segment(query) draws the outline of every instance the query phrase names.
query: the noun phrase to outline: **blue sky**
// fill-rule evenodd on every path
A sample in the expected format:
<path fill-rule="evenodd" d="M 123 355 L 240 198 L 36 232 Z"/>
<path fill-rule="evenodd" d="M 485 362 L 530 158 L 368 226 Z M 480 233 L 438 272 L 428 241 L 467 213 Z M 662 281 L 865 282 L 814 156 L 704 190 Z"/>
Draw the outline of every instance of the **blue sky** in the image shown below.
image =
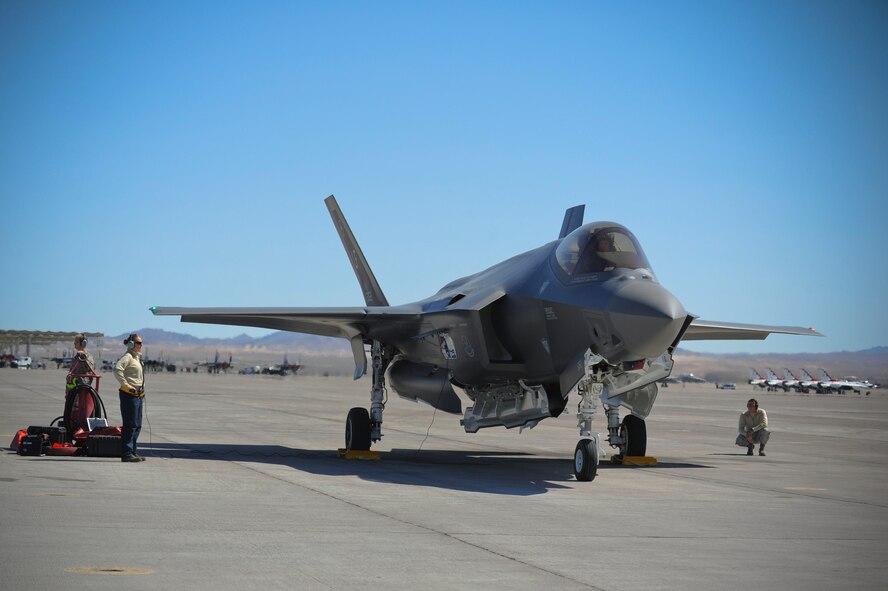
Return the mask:
<path fill-rule="evenodd" d="M 888 197 L 888 6 L 883 2 L 335 2 L 58 2 L 6 0 L 0 4 L 0 240 L 4 255 L 0 329 L 100 331 L 112 335 L 149 326 L 204 336 L 260 335 L 267 331 L 188 324 L 149 315 L 150 306 L 362 306 L 362 297 L 322 200 L 335 193 L 390 302 L 397 304 L 422 299 L 449 281 L 556 238 L 565 208 L 585 202 L 586 220 L 607 219 L 626 224 L 641 241 L 659 279 L 692 313 L 710 320 L 814 326 L 828 339 L 773 336 L 763 342 L 694 343 L 687 348 L 700 351 L 813 352 L 863 349 L 888 343 L 888 316 L 885 312 Z"/>

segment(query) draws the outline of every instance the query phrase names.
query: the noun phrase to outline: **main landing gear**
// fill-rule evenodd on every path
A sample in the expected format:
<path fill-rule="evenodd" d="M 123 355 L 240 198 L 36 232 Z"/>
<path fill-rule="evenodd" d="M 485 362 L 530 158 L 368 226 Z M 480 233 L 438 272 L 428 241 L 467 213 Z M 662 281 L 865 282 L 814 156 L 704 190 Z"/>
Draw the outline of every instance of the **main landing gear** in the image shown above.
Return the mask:
<path fill-rule="evenodd" d="M 595 398 L 587 394 L 583 394 L 578 415 L 580 435 L 589 437 L 580 440 L 575 448 L 574 461 L 574 471 L 578 481 L 591 481 L 596 477 L 599 460 L 600 434 L 591 432 L 591 419 L 595 411 Z M 604 405 L 609 424 L 607 442 L 619 451 L 615 458 L 620 461 L 627 456 L 646 456 L 646 425 L 644 420 L 634 415 L 627 415 L 620 424 L 619 419 L 619 407 Z"/>
<path fill-rule="evenodd" d="M 606 369 L 596 364 L 594 359 L 587 357 L 586 373 L 577 386 L 581 398 L 578 407 L 578 429 L 582 438 L 576 445 L 574 457 L 574 473 L 578 481 L 591 481 L 596 477 L 600 450 L 600 434 L 592 432 L 592 422 L 596 413 L 599 398 L 606 413 L 608 424 L 607 443 L 618 451 L 614 459 L 619 461 L 628 456 L 645 456 L 647 438 L 645 420 L 633 414 L 628 414 L 620 423 L 619 406 L 611 403 L 620 399 L 610 397 L 603 381 Z"/>
<path fill-rule="evenodd" d="M 377 341 L 373 341 L 371 349 L 372 363 L 372 375 L 371 406 L 369 411 L 362 407 L 353 407 L 347 415 L 345 433 L 345 451 L 368 451 L 372 443 L 380 441 L 382 436 L 381 427 L 383 420 L 383 413 L 386 400 L 385 379 L 385 372 L 393 357 L 391 348 Z"/>

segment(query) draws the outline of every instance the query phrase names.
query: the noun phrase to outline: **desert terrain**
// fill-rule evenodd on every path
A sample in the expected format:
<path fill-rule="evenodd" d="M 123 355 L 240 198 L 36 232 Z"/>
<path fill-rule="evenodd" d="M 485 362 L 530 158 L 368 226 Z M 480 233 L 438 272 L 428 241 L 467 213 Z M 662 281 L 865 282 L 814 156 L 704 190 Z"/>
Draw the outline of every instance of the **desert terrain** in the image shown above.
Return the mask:
<path fill-rule="evenodd" d="M 154 329 L 141 329 L 140 333 L 145 341 L 144 358 L 175 365 L 178 371 L 205 371 L 205 365 L 215 360 L 217 355 L 220 362 L 232 361 L 229 372 L 257 366 L 266 367 L 284 362 L 301 365 L 300 374 L 315 376 L 351 376 L 353 371 L 353 361 L 348 343 L 344 340 L 291 333 L 279 332 L 260 338 L 241 336 L 228 339 L 200 339 L 184 334 Z M 742 385 L 749 380 L 751 366 L 762 373 L 770 366 L 781 378 L 785 367 L 798 374 L 799 368 L 804 368 L 817 377 L 818 368 L 824 368 L 835 378 L 854 376 L 879 384 L 888 383 L 888 346 L 863 351 L 826 353 L 704 354 L 679 348 L 674 355 L 674 376 L 691 373 L 712 382 L 733 382 Z M 121 342 L 123 335 L 94 339 L 89 348 L 99 365 L 102 360 L 114 361 L 125 352 Z M 47 346 L 32 346 L 30 353 L 35 360 L 44 360 L 48 367 L 54 367 L 53 359 L 59 359 L 71 353 L 70 343 L 65 342 Z M 25 355 L 24 347 L 20 346 L 14 354 Z"/>

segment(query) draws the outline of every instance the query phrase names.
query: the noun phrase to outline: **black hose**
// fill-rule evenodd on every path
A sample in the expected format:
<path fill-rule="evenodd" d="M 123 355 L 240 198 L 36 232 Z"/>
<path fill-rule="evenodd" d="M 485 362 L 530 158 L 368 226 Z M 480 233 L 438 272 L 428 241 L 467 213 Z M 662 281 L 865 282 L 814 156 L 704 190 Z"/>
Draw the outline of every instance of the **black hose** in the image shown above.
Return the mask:
<path fill-rule="evenodd" d="M 66 437 L 69 442 L 73 439 L 75 425 L 72 415 L 74 404 L 81 390 L 85 390 L 92 399 L 93 405 L 93 409 L 89 418 L 105 418 L 106 414 L 104 404 L 97 391 L 88 384 L 79 384 L 67 392 L 64 411 L 62 418 L 64 426 L 66 430 Z"/>

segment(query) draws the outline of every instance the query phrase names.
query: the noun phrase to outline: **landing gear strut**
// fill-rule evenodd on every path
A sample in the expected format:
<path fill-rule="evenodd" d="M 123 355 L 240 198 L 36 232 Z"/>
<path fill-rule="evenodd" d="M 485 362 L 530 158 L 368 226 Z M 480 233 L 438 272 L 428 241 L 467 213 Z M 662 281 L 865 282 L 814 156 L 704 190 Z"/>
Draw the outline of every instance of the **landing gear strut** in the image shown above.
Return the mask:
<path fill-rule="evenodd" d="M 583 379 L 577 387 L 581 397 L 578 407 L 578 426 L 581 437 L 587 437 L 579 441 L 575 449 L 574 460 L 574 472 L 578 481 L 591 481 L 596 477 L 599 460 L 599 450 L 600 434 L 591 432 L 591 425 L 597 409 L 597 398 L 603 390 L 603 385 L 599 382 Z"/>
<path fill-rule="evenodd" d="M 617 458 L 621 459 L 627 456 L 646 456 L 646 421 L 635 414 L 627 414 L 620 423 L 620 406 L 626 406 L 631 411 L 646 416 L 656 395 L 656 385 L 652 381 L 663 375 L 668 375 L 672 366 L 671 358 L 662 357 L 649 362 L 647 376 L 623 378 L 612 373 L 613 369 L 600 356 L 587 352 L 585 363 L 585 375 L 578 383 L 577 390 L 581 397 L 578 407 L 578 429 L 582 438 L 577 444 L 574 457 L 574 471 L 578 481 L 591 481 L 596 477 L 600 444 L 600 435 L 592 432 L 592 421 L 596 413 L 599 398 L 607 416 L 608 430 L 607 441 L 610 446 L 618 450 Z"/>
<path fill-rule="evenodd" d="M 385 384 L 385 372 L 393 357 L 392 349 L 374 340 L 371 347 L 372 367 L 372 381 L 370 410 L 360 407 L 351 408 L 347 416 L 345 434 L 345 451 L 368 451 L 372 443 L 380 441 L 382 437 L 381 428 L 386 395 Z"/>

